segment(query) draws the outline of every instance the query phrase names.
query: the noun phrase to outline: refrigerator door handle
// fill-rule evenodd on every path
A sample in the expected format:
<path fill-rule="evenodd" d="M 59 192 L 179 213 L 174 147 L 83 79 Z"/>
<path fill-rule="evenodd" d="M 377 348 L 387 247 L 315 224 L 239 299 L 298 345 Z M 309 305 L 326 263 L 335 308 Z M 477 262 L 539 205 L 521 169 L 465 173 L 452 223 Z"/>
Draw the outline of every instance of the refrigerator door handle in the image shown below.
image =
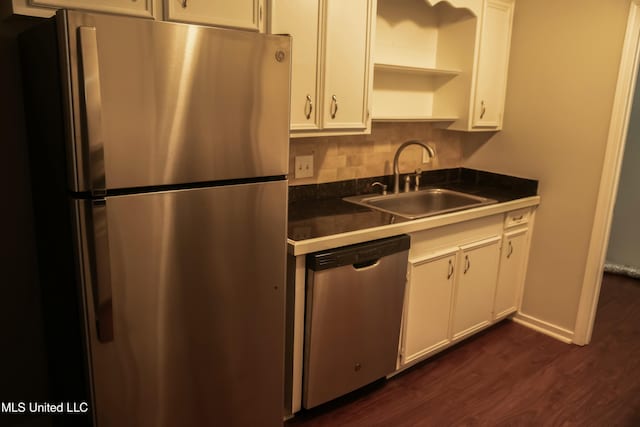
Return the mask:
<path fill-rule="evenodd" d="M 112 294 L 111 283 L 109 245 L 107 221 L 107 208 L 105 199 L 95 199 L 90 201 L 90 218 L 92 230 L 92 254 L 91 258 L 92 286 L 97 335 L 99 341 L 104 343 L 113 341 L 114 337 L 113 322 Z"/>
<path fill-rule="evenodd" d="M 102 195 L 106 187 L 106 183 L 104 159 L 104 148 L 102 122 L 102 105 L 96 27 L 82 26 L 77 29 L 80 43 L 80 57 L 82 81 L 82 87 L 86 128 L 86 138 L 89 151 L 88 156 L 84 159 L 91 191 L 95 195 Z"/>

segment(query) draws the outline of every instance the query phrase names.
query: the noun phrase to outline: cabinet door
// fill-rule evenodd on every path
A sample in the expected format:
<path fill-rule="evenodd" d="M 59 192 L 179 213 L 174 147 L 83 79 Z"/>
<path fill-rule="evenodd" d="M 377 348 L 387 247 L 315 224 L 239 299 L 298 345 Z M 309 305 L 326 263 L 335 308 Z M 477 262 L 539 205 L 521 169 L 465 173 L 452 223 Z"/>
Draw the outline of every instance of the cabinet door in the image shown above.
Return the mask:
<path fill-rule="evenodd" d="M 274 34 L 288 34 L 292 36 L 291 114 L 291 130 L 311 130 L 318 129 L 318 63 L 318 53 L 320 6 L 319 0 L 273 0 L 271 5 L 270 32 Z"/>
<path fill-rule="evenodd" d="M 490 238 L 461 247 L 460 256 L 458 264 L 455 297 L 453 308 L 452 335 L 453 340 L 461 338 L 474 332 L 490 323 L 492 319 L 492 312 L 498 269 L 500 236 Z"/>
<path fill-rule="evenodd" d="M 232 1 L 224 0 L 165 0 L 165 5 L 166 9 L 165 16 L 166 20 L 175 21 L 188 22 L 254 30 L 260 30 L 262 18 L 262 6 L 263 0 L 236 0 Z"/>
<path fill-rule="evenodd" d="M 405 364 L 417 359 L 449 343 L 448 335 L 457 247 L 446 252 L 419 259 L 409 259 L 409 278 L 406 299 L 401 363 Z"/>
<path fill-rule="evenodd" d="M 62 8 L 91 11 L 137 16 L 146 17 L 154 17 L 154 7 L 153 9 L 154 0 L 142 0 L 138 1 L 124 0 L 95 0 L 88 2 L 85 0 L 27 0 L 30 5 L 35 6 L 39 6 L 53 8 Z"/>
<path fill-rule="evenodd" d="M 323 120 L 323 128 L 366 129 L 368 115 L 368 93 L 370 73 L 369 66 L 369 50 L 371 34 L 371 17 L 372 9 L 371 0 L 326 0 L 325 61 Z"/>
<path fill-rule="evenodd" d="M 473 127 L 501 128 L 502 123 L 508 66 L 513 8 L 512 1 L 496 0 L 488 0 L 485 6 L 480 41 L 475 94 L 473 108 Z"/>
<path fill-rule="evenodd" d="M 517 310 L 520 291 L 523 283 L 526 263 L 528 229 L 526 228 L 508 232 L 504 234 L 499 272 L 494 305 L 494 319 L 498 319 L 512 313 Z"/>
<path fill-rule="evenodd" d="M 20 15 L 40 17 L 47 18 L 52 17 L 55 13 L 55 9 L 48 7 L 37 7 L 33 6 L 31 1 L 27 0 L 7 0 L 3 1 L 0 1 L 0 20 L 3 20 L 12 15 Z"/>

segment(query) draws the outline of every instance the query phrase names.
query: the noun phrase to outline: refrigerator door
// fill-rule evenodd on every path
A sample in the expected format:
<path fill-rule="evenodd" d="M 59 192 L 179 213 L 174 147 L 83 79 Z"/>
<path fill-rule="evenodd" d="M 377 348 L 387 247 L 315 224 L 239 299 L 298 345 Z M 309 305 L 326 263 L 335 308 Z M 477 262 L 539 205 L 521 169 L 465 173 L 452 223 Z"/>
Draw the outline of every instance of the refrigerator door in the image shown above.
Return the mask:
<path fill-rule="evenodd" d="M 81 264 L 84 287 L 96 420 L 99 427 L 128 425 L 142 427 L 205 426 L 281 426 L 283 412 L 284 317 L 286 230 L 286 180 L 271 182 L 108 197 L 103 205 L 91 200 L 75 201 L 79 246 L 84 249 Z"/>
<path fill-rule="evenodd" d="M 67 98 L 70 172 L 70 188 L 74 191 L 126 188 L 268 176 L 286 175 L 288 170 L 288 149 L 290 38 L 242 31 L 61 10 L 58 15 L 63 81 Z"/>

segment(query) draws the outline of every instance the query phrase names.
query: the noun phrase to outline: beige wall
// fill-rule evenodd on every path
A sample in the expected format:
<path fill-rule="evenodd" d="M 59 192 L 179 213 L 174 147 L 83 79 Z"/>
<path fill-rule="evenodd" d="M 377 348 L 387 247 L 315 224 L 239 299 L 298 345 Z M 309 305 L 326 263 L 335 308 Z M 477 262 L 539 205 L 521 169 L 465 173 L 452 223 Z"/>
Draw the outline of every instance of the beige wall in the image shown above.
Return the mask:
<path fill-rule="evenodd" d="M 411 172 L 419 167 L 424 170 L 460 167 L 462 161 L 461 140 L 463 134 L 434 128 L 431 123 L 373 123 L 371 135 L 300 138 L 291 138 L 290 155 L 290 185 L 296 185 L 329 182 L 393 174 L 393 160 L 394 154 L 399 145 L 407 140 L 418 139 L 431 145 L 436 150 L 436 157 L 431 164 L 422 164 L 422 148 L 409 146 L 401 154 L 399 165 L 401 173 Z M 295 155 L 314 155 L 314 176 L 310 178 L 295 179 L 293 171 Z"/>
<path fill-rule="evenodd" d="M 504 129 L 487 143 L 464 146 L 465 166 L 540 179 L 539 192 L 542 199 L 537 215 L 522 310 L 527 314 L 570 331 L 574 330 L 601 172 L 623 40 L 630 0 L 584 0 L 580 1 L 534 0 L 517 0 L 512 41 Z"/>

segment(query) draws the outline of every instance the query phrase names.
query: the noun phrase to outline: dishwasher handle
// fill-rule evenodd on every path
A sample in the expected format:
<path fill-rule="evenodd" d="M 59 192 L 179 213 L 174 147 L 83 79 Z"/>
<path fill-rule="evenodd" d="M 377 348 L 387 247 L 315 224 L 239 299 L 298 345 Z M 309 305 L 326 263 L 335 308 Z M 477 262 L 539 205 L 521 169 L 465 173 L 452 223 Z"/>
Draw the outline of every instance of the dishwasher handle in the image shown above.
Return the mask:
<path fill-rule="evenodd" d="M 307 268 L 313 271 L 318 271 L 345 266 L 352 265 L 356 270 L 372 266 L 382 258 L 392 254 L 408 250 L 410 245 L 410 237 L 407 235 L 400 235 L 387 238 L 346 246 L 308 255 L 306 260 Z"/>
<path fill-rule="evenodd" d="M 378 266 L 380 262 L 380 258 L 376 258 L 378 259 L 372 259 L 367 261 L 354 263 L 352 265 L 355 270 L 363 270 L 371 268 Z"/>

